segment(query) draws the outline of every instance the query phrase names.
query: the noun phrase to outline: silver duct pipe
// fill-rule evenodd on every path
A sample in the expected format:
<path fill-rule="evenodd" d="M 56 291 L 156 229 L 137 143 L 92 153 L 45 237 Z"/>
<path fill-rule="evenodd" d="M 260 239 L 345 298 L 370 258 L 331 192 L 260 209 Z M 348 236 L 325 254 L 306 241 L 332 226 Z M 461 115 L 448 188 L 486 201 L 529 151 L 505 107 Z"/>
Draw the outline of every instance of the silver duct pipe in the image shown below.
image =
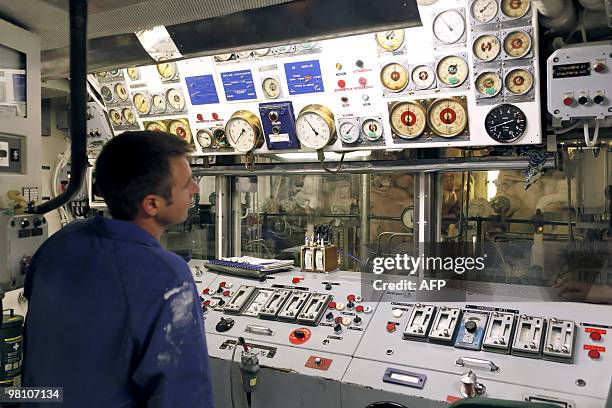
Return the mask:
<path fill-rule="evenodd" d="M 533 6 L 537 8 L 539 12 L 543 17 L 539 20 L 543 26 L 557 32 L 566 32 L 572 30 L 577 23 L 577 17 L 576 10 L 571 0 L 532 0 Z"/>
<path fill-rule="evenodd" d="M 601 11 L 605 9 L 605 5 L 604 0 L 578 0 L 581 5 L 586 9 L 592 10 L 596 10 Z"/>

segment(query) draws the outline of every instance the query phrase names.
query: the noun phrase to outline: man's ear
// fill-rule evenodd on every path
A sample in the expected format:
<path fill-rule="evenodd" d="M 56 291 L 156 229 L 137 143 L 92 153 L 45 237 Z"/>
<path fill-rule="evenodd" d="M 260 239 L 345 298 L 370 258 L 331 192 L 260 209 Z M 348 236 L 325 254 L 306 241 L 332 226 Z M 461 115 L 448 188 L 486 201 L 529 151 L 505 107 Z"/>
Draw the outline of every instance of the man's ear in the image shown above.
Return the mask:
<path fill-rule="evenodd" d="M 141 203 L 141 207 L 145 214 L 152 217 L 156 216 L 158 214 L 161 202 L 160 197 L 156 195 L 150 194 L 142 199 Z"/>

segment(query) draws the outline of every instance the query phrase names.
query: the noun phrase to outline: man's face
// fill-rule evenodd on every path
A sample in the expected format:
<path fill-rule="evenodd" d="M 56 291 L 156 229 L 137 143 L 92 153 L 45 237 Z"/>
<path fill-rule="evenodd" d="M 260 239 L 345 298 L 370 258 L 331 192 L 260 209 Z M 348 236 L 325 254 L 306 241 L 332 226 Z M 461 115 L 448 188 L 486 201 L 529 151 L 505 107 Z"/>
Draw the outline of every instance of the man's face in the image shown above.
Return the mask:
<path fill-rule="evenodd" d="M 191 169 L 186 158 L 182 157 L 170 158 L 170 168 L 172 177 L 171 188 L 171 200 L 165 200 L 165 204 L 161 206 L 157 217 L 160 224 L 164 226 L 169 226 L 179 224 L 183 222 L 187 219 L 192 196 L 199 191 L 199 188 L 193 179 Z"/>

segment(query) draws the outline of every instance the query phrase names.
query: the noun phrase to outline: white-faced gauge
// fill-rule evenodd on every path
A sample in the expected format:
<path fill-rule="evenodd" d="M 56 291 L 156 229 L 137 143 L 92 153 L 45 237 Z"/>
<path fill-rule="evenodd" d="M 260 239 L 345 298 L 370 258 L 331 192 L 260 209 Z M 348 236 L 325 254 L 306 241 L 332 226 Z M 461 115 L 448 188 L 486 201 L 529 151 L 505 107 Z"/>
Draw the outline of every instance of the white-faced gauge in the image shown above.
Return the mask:
<path fill-rule="evenodd" d="M 115 93 L 120 101 L 126 101 L 128 98 L 128 93 L 123 83 L 117 83 L 114 88 L 115 89 Z"/>
<path fill-rule="evenodd" d="M 233 113 L 225 127 L 225 133 L 231 146 L 238 152 L 245 153 L 249 152 L 258 147 L 263 143 L 263 134 L 261 122 L 257 116 L 251 112 L 244 110 Z"/>
<path fill-rule="evenodd" d="M 112 109 L 108 111 L 109 117 L 114 126 L 121 126 L 122 122 L 122 117 L 120 113 L 116 110 L 114 109 Z"/>
<path fill-rule="evenodd" d="M 453 98 L 445 98 L 436 100 L 429 106 L 428 113 L 428 122 L 431 129 L 434 133 L 442 137 L 452 137 L 461 133 L 466 127 L 468 122 L 467 113 L 463 105 Z"/>
<path fill-rule="evenodd" d="M 153 95 L 152 100 L 153 107 L 156 113 L 163 113 L 165 112 L 167 108 L 166 99 L 163 94 L 157 94 Z"/>
<path fill-rule="evenodd" d="M 205 149 L 210 148 L 213 144 L 213 135 L 211 131 L 206 129 L 201 129 L 203 130 L 198 130 L 196 134 L 196 139 L 201 148 Z"/>
<path fill-rule="evenodd" d="M 426 111 L 423 105 L 418 102 L 399 102 L 392 106 L 390 112 L 390 121 L 393 132 L 398 136 L 405 139 L 413 139 L 421 135 L 425 130 L 427 122 Z"/>
<path fill-rule="evenodd" d="M 358 125 L 354 122 L 343 122 L 339 127 L 338 132 L 339 130 L 339 135 L 341 139 L 344 143 L 350 144 L 355 143 L 359 140 L 360 135 L 360 131 Z"/>
<path fill-rule="evenodd" d="M 191 140 L 191 132 L 188 124 L 181 120 L 172 120 L 168 126 L 168 132 L 177 136 L 189 143 Z"/>
<path fill-rule="evenodd" d="M 149 100 L 149 96 L 142 93 L 135 93 L 132 99 L 135 107 L 137 111 L 141 114 L 147 114 L 149 113 L 151 108 Z"/>
<path fill-rule="evenodd" d="M 479 36 L 474 42 L 473 45 L 473 52 L 476 57 L 480 60 L 486 62 L 491 61 L 496 58 L 499 54 L 501 50 L 501 45 L 497 37 L 493 35 L 489 34 Z"/>
<path fill-rule="evenodd" d="M 467 62 L 461 56 L 450 55 L 440 60 L 436 68 L 436 72 L 439 80 L 443 83 L 450 87 L 457 87 L 464 83 L 468 76 L 469 71 Z"/>
<path fill-rule="evenodd" d="M 150 131 L 158 131 L 167 132 L 168 130 L 166 126 L 163 122 L 159 121 L 155 121 L 153 122 L 149 122 L 145 124 L 145 130 Z"/>
<path fill-rule="evenodd" d="M 496 16 L 499 8 L 498 5 L 497 0 L 475 0 L 471 6 L 471 14 L 474 19 L 480 23 L 487 23 L 493 20 Z"/>
<path fill-rule="evenodd" d="M 231 59 L 233 55 L 232 53 L 226 53 L 222 54 L 216 55 L 215 54 L 214 59 L 219 62 L 223 62 L 227 61 Z"/>
<path fill-rule="evenodd" d="M 136 122 L 136 117 L 132 109 L 130 108 L 124 108 L 122 111 L 123 117 L 128 125 L 134 125 Z"/>
<path fill-rule="evenodd" d="M 425 89 L 430 88 L 433 84 L 435 80 L 435 74 L 433 70 L 430 66 L 426 65 L 419 65 L 413 69 L 411 76 L 412 80 L 416 87 L 421 89 Z"/>
<path fill-rule="evenodd" d="M 520 18 L 526 15 L 530 7 L 531 0 L 501 0 L 501 10 L 504 15 L 509 18 L 513 19 Z"/>
<path fill-rule="evenodd" d="M 502 80 L 500 76 L 495 72 L 488 71 L 490 72 L 483 72 L 476 78 L 475 83 L 477 91 L 484 97 L 492 97 L 498 95 L 502 88 Z"/>
<path fill-rule="evenodd" d="M 174 110 L 178 111 L 182 111 L 185 107 L 185 99 L 181 90 L 177 88 L 170 88 L 166 93 L 166 98 L 168 103 Z"/>
<path fill-rule="evenodd" d="M 163 80 L 167 80 L 172 79 L 174 78 L 176 74 L 177 68 L 176 64 L 172 62 L 162 62 L 158 64 L 157 65 L 157 70 L 159 75 L 162 79 Z"/>
<path fill-rule="evenodd" d="M 504 49 L 506 53 L 509 57 L 519 58 L 524 56 L 530 52 L 531 48 L 531 36 L 527 33 L 523 31 L 518 30 L 510 33 L 504 38 Z"/>
<path fill-rule="evenodd" d="M 371 118 L 367 118 L 369 119 L 364 120 L 361 126 L 361 131 L 365 138 L 369 141 L 376 141 L 380 139 L 383 135 L 383 127 L 381 122 L 377 119 Z"/>
<path fill-rule="evenodd" d="M 451 44 L 458 42 L 463 36 L 465 32 L 465 21 L 463 15 L 456 10 L 447 10 L 440 13 L 434 18 L 433 25 L 433 32 L 435 37 L 442 43 Z"/>
<path fill-rule="evenodd" d="M 513 94 L 517 95 L 521 95 L 525 94 L 530 91 L 533 85 L 533 77 L 531 73 L 525 69 L 518 68 L 511 71 L 506 75 L 505 80 L 505 86 L 508 91 Z"/>
<path fill-rule="evenodd" d="M 318 150 L 328 145 L 334 140 L 336 132 L 333 113 L 325 106 L 317 104 L 312 104 L 304 107 L 300 112 L 295 123 L 296 134 L 301 144 L 306 148 Z"/>
<path fill-rule="evenodd" d="M 130 79 L 134 80 L 138 80 L 140 77 L 139 71 L 138 68 L 134 67 L 129 67 L 131 68 L 127 68 L 127 74 Z"/>
<path fill-rule="evenodd" d="M 400 48 L 403 44 L 405 35 L 404 30 L 389 30 L 391 31 L 380 32 L 376 34 L 376 40 L 378 44 L 383 50 L 391 52 L 396 50 Z"/>
<path fill-rule="evenodd" d="M 408 84 L 409 80 L 408 72 L 406 68 L 402 65 L 398 63 L 391 63 L 384 66 L 381 71 L 380 76 L 381 82 L 385 88 L 392 92 L 399 92 L 406 88 Z"/>
<path fill-rule="evenodd" d="M 267 98 L 271 99 L 275 99 L 279 97 L 281 93 L 281 89 L 279 81 L 277 79 L 272 77 L 267 77 L 262 82 L 262 88 L 264 93 Z"/>

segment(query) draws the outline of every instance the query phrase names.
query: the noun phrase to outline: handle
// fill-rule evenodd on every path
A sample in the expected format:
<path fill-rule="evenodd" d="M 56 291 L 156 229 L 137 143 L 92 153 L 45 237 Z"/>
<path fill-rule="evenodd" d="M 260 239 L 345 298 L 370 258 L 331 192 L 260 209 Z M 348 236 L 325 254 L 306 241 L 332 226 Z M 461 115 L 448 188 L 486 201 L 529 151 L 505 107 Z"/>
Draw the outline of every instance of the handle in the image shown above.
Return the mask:
<path fill-rule="evenodd" d="M 247 325 L 246 329 L 245 327 L 245 332 L 256 334 L 271 336 L 274 335 L 274 331 L 268 327 L 256 325 Z"/>
<path fill-rule="evenodd" d="M 467 366 L 472 366 L 477 367 L 488 366 L 489 371 L 498 372 L 500 369 L 496 364 L 489 360 L 480 359 L 468 357 L 459 357 L 455 364 L 462 367 Z"/>

